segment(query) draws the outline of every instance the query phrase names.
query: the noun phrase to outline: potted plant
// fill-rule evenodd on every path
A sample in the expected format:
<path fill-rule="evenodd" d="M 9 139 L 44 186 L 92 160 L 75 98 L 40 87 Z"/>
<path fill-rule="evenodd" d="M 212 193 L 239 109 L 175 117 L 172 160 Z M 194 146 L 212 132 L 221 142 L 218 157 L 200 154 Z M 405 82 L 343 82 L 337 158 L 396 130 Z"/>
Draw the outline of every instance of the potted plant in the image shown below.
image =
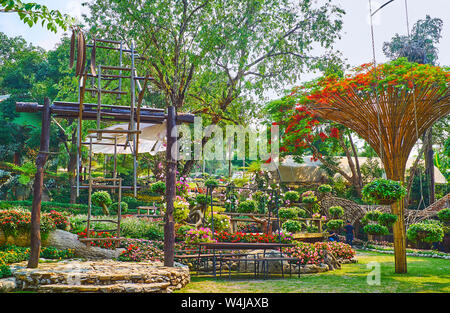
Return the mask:
<path fill-rule="evenodd" d="M 405 187 L 403 187 L 401 182 L 385 179 L 377 179 L 372 182 L 365 185 L 362 191 L 363 198 L 367 201 L 382 205 L 389 205 L 399 200 L 405 196 L 407 192 Z"/>

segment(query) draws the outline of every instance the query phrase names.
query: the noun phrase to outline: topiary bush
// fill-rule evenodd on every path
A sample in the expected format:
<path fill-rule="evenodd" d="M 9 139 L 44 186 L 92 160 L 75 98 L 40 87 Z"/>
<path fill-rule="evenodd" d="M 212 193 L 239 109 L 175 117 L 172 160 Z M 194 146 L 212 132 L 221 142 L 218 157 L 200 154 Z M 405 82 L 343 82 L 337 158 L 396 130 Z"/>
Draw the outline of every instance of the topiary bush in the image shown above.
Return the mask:
<path fill-rule="evenodd" d="M 121 214 L 127 213 L 128 211 L 128 204 L 126 202 L 122 201 L 121 204 Z M 112 214 L 118 214 L 118 202 L 116 202 L 112 204 L 110 208 Z"/>
<path fill-rule="evenodd" d="M 441 210 L 437 213 L 437 215 L 440 221 L 442 221 L 444 223 L 450 223 L 450 208 L 446 208 Z"/>
<path fill-rule="evenodd" d="M 222 214 L 216 214 L 215 213 L 213 217 L 212 216 L 209 212 L 206 217 L 206 221 L 205 226 L 209 228 L 214 229 L 215 232 L 229 231 L 230 227 L 230 217 L 226 215 Z M 214 223 L 211 222 L 214 218 Z M 214 224 L 214 227 L 212 227 L 212 224 Z"/>
<path fill-rule="evenodd" d="M 311 196 L 303 197 L 302 202 L 306 204 L 311 204 L 317 202 L 317 197 L 313 195 L 314 196 Z"/>
<path fill-rule="evenodd" d="M 257 205 L 256 201 L 252 200 L 246 200 L 239 203 L 237 210 L 240 213 L 255 213 L 257 209 Z"/>
<path fill-rule="evenodd" d="M 363 231 L 368 234 L 371 235 L 385 235 L 389 234 L 388 228 L 385 226 L 377 224 L 368 224 L 363 227 Z"/>
<path fill-rule="evenodd" d="M 196 199 L 196 203 L 202 206 L 206 206 L 209 202 L 210 199 L 212 199 L 205 194 L 198 194 L 195 199 Z"/>
<path fill-rule="evenodd" d="M 381 211 L 377 210 L 373 210 L 368 212 L 367 212 L 365 216 L 364 215 L 364 219 L 370 221 L 377 222 L 379 217 L 382 213 Z"/>
<path fill-rule="evenodd" d="M 378 223 L 389 228 L 390 227 L 397 221 L 398 217 L 397 215 L 389 213 L 383 213 L 378 216 Z"/>
<path fill-rule="evenodd" d="M 280 208 L 278 212 L 279 217 L 283 219 L 293 219 L 298 217 L 298 213 L 296 208 Z"/>
<path fill-rule="evenodd" d="M 302 209 L 298 207 L 294 207 L 294 208 L 296 212 L 298 217 L 301 218 L 305 218 L 307 217 L 307 213 L 306 210 Z"/>
<path fill-rule="evenodd" d="M 340 206 L 332 206 L 329 208 L 329 212 L 331 216 L 331 217 L 336 219 L 343 216 L 344 214 L 344 209 Z"/>
<path fill-rule="evenodd" d="M 287 191 L 284 195 L 284 200 L 289 202 L 290 203 L 298 202 L 300 198 L 300 196 L 298 192 L 296 191 Z"/>
<path fill-rule="evenodd" d="M 444 236 L 444 232 L 441 226 L 435 223 L 425 223 L 421 222 L 423 223 L 418 223 L 410 225 L 408 229 L 406 234 L 408 239 L 414 242 L 420 241 L 430 243 L 438 242 L 442 241 Z"/>
<path fill-rule="evenodd" d="M 212 188 L 218 187 L 219 183 L 217 180 L 210 178 L 206 180 L 205 181 L 205 186 Z"/>
<path fill-rule="evenodd" d="M 166 185 L 163 181 L 159 181 L 154 183 L 150 185 L 150 191 L 155 194 L 162 195 L 164 195 L 166 190 Z"/>
<path fill-rule="evenodd" d="M 109 215 L 109 211 L 108 208 L 112 203 L 111 197 L 110 196 L 108 192 L 104 191 L 97 191 L 92 194 L 91 199 L 92 203 L 103 208 L 103 214 L 105 215 Z"/>
<path fill-rule="evenodd" d="M 318 191 L 322 193 L 328 193 L 332 191 L 332 187 L 330 185 L 326 184 L 323 184 L 318 187 Z"/>
<path fill-rule="evenodd" d="M 293 233 L 299 232 L 302 230 L 302 226 L 300 222 L 295 220 L 286 220 L 282 225 L 282 227 L 285 231 Z"/>
<path fill-rule="evenodd" d="M 401 182 L 385 179 L 377 179 L 367 184 L 363 187 L 362 192 L 363 197 L 366 201 L 371 202 L 378 204 L 385 204 L 387 205 L 397 201 L 405 196 L 407 192 L 406 188 L 402 186 Z"/>
<path fill-rule="evenodd" d="M 344 223 L 344 221 L 340 219 L 335 219 L 327 222 L 326 225 L 327 229 L 334 231 L 338 231 L 339 230 L 343 227 Z"/>

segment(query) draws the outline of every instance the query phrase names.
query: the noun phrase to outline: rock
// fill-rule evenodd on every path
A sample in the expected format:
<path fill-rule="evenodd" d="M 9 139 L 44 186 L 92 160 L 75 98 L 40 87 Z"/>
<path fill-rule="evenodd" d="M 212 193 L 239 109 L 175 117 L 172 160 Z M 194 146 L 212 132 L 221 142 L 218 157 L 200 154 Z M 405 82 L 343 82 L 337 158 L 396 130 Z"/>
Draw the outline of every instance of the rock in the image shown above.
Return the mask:
<path fill-rule="evenodd" d="M 10 277 L 8 278 L 0 279 L 0 292 L 8 292 L 12 291 L 16 289 L 16 280 L 14 277 Z"/>
<path fill-rule="evenodd" d="M 51 246 L 60 249 L 73 249 L 76 256 L 89 259 L 110 259 L 117 258 L 124 249 L 104 249 L 99 247 L 89 246 L 83 243 L 78 240 L 78 235 L 65 231 L 57 229 L 49 234 L 47 239 L 45 243 L 46 246 Z"/>

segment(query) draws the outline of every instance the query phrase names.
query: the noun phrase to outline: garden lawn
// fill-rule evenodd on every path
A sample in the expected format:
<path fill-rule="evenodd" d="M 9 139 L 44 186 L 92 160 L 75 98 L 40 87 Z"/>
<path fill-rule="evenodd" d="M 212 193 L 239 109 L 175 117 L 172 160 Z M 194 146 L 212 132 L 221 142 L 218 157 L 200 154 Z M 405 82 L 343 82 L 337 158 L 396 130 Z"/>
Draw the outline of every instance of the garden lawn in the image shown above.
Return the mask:
<path fill-rule="evenodd" d="M 341 269 L 317 274 L 304 274 L 299 278 L 293 274 L 291 278 L 280 279 L 278 278 L 266 280 L 250 278 L 244 279 L 236 277 L 229 280 L 225 277 L 218 279 L 191 276 L 191 283 L 177 292 L 192 293 L 200 292 L 205 293 L 241 293 L 245 292 L 254 293 L 334 293 L 377 293 L 381 292 L 396 293 L 437 292 L 450 293 L 450 260 L 420 257 L 408 257 L 408 274 L 394 274 L 394 256 L 380 253 L 363 251 L 357 251 L 358 264 L 344 264 Z M 373 269 L 368 267 L 369 262 L 376 262 L 380 263 L 381 280 L 379 285 L 368 285 L 367 276 Z"/>

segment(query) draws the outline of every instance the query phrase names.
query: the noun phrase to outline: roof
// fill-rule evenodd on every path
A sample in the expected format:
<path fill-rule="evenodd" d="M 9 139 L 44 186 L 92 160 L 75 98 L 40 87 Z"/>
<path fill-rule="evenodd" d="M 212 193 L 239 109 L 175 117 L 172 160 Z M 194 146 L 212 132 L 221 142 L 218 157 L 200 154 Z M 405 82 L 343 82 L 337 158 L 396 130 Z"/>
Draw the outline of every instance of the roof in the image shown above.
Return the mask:
<path fill-rule="evenodd" d="M 326 180 L 328 176 L 325 170 L 320 168 L 321 162 L 311 160 L 312 156 L 303 156 L 304 163 L 296 163 L 291 155 L 281 161 L 278 169 L 281 177 L 281 181 L 286 182 L 298 182 L 321 183 Z M 347 157 L 335 157 L 339 162 L 339 167 L 352 176 Z M 435 183 L 440 184 L 446 184 L 447 182 L 445 178 L 436 166 L 434 165 Z M 357 157 L 361 166 L 366 163 L 369 158 L 365 157 Z M 414 157 L 407 160 L 406 168 L 407 170 L 413 165 Z M 380 164 L 381 164 L 379 157 L 370 158 Z M 336 174 L 335 177 L 341 176 L 340 174 Z"/>

